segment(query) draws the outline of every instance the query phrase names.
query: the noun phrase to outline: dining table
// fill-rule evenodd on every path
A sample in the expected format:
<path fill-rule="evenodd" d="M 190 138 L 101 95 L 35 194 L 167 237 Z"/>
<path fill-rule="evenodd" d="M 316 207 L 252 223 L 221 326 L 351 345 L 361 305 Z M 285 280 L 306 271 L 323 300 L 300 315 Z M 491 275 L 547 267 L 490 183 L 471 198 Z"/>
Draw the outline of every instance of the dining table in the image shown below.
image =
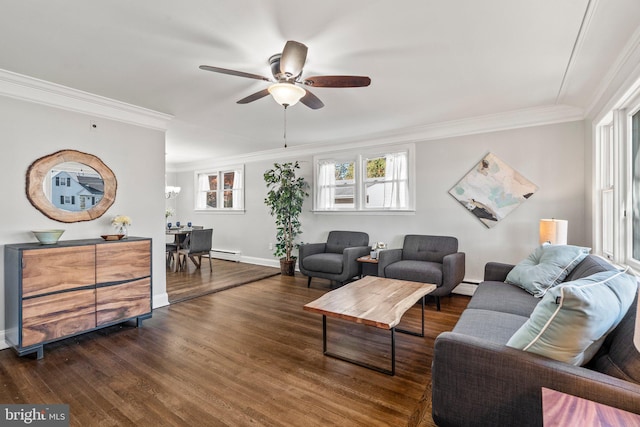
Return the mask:
<path fill-rule="evenodd" d="M 174 255 L 174 271 L 177 271 L 179 263 L 178 262 L 178 253 L 180 249 L 183 249 L 183 245 L 188 241 L 188 237 L 193 228 L 191 227 L 179 226 L 181 227 L 167 227 L 165 232 L 167 236 L 175 236 L 173 243 L 177 246 Z M 180 238 L 179 236 L 184 236 L 184 238 Z"/>

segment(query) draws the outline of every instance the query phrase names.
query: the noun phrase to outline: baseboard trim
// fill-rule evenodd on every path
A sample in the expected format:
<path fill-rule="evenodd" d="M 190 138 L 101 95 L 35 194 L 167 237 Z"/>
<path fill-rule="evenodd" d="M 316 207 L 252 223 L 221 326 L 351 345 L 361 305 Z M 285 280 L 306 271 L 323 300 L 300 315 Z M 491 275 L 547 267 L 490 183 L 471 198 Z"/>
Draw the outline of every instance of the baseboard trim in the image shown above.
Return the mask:
<path fill-rule="evenodd" d="M 275 259 L 269 259 L 254 257 L 240 255 L 240 262 L 270 267 L 280 268 L 279 260 Z"/>
<path fill-rule="evenodd" d="M 159 308 L 162 307 L 167 306 L 169 305 L 168 294 L 165 292 L 159 295 L 153 295 L 152 299 L 153 309 Z"/>
<path fill-rule="evenodd" d="M 210 253 L 211 257 L 218 259 L 240 262 L 242 256 L 240 250 L 220 249 L 211 249 Z"/>
<path fill-rule="evenodd" d="M 0 333 L 0 350 L 3 350 L 9 348 L 10 346 L 6 343 L 5 338 L 6 334 L 6 330 L 1 330 Z"/>

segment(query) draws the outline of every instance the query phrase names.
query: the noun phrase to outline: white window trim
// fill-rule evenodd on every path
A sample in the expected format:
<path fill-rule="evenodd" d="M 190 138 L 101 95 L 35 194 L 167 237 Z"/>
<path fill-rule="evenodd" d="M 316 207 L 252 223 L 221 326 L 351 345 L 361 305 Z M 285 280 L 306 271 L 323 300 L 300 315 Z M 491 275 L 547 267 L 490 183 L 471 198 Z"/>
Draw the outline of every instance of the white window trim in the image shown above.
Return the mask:
<path fill-rule="evenodd" d="M 640 260 L 633 259 L 633 239 L 632 235 L 633 215 L 628 209 L 633 209 L 632 200 L 632 133 L 631 120 L 632 116 L 640 111 L 640 87 L 637 82 L 631 91 L 624 94 L 611 110 L 606 112 L 600 120 L 596 122 L 593 129 L 594 141 L 594 184 L 593 188 L 594 248 L 594 253 L 604 257 L 616 264 L 629 266 L 636 270 L 640 270 Z M 613 127 L 612 137 L 613 151 L 612 159 L 614 196 L 613 219 L 613 254 L 604 254 L 603 231 L 603 224 L 604 218 L 601 191 L 602 176 L 604 172 L 602 146 L 604 138 L 603 129 L 609 126 Z"/>
<path fill-rule="evenodd" d="M 223 167 L 194 171 L 194 201 L 194 212 L 199 214 L 203 213 L 208 214 L 245 214 L 245 196 L 246 192 L 244 163 L 239 165 L 231 165 Z M 227 208 L 222 207 L 214 208 L 209 207 L 204 209 L 198 207 L 199 181 L 199 176 L 205 174 L 209 175 L 216 174 L 218 175 L 218 197 L 222 197 L 224 189 L 221 187 L 224 185 L 223 180 L 224 173 L 229 172 L 234 172 L 239 170 L 241 174 L 241 185 L 240 189 L 241 193 L 241 197 L 239 198 L 241 205 L 240 207 Z"/>
<path fill-rule="evenodd" d="M 312 193 L 313 207 L 312 211 L 316 214 L 327 214 L 332 215 L 336 214 L 357 215 L 389 215 L 387 214 L 399 215 L 414 214 L 416 202 L 415 153 L 415 144 L 406 144 L 392 145 L 325 153 L 313 157 L 313 178 Z M 409 202 L 408 207 L 403 209 L 391 208 L 365 208 L 363 187 L 364 181 L 364 173 L 362 169 L 362 163 L 365 158 L 371 158 L 383 156 L 390 152 L 400 152 L 405 150 L 408 154 L 408 182 Z M 329 209 L 319 209 L 317 205 L 318 201 L 317 186 L 318 168 L 319 162 L 333 160 L 339 161 L 348 160 L 355 160 L 355 166 L 354 175 L 356 176 L 355 207 L 348 209 L 343 208 Z"/>

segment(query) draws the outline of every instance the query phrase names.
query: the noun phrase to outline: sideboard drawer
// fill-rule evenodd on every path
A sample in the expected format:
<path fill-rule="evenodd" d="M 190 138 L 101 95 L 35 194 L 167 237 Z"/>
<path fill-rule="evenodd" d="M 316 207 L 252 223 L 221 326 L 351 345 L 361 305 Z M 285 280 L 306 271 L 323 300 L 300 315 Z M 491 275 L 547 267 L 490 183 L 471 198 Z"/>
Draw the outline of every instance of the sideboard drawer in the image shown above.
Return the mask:
<path fill-rule="evenodd" d="M 121 241 L 116 244 L 110 244 L 98 245 L 96 249 L 96 283 L 105 283 L 136 279 L 149 276 L 151 275 L 151 242 L 147 240 L 146 241 L 126 242 Z"/>
<path fill-rule="evenodd" d="M 38 249 L 26 251 L 22 254 L 22 296 L 25 298 L 41 294 L 66 290 L 95 284 L 95 246 L 77 246 L 69 247 Z"/>
<path fill-rule="evenodd" d="M 142 279 L 117 285 L 98 287 L 96 297 L 96 321 L 98 326 L 146 314 L 151 311 L 151 302 L 150 298 L 151 290 L 151 278 Z"/>
<path fill-rule="evenodd" d="M 94 288 L 47 295 L 23 300 L 22 305 L 22 346 L 24 347 L 79 333 L 96 327 L 95 306 L 96 297 Z"/>

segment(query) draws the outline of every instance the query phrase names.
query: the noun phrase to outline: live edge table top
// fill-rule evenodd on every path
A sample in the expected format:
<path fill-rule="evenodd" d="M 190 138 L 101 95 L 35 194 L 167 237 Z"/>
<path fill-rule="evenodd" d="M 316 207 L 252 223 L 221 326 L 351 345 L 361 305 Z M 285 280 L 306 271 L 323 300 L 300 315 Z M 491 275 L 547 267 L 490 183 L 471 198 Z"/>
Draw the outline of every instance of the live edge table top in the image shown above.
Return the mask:
<path fill-rule="evenodd" d="M 423 297 L 436 289 L 436 285 L 418 282 L 407 281 L 371 276 L 366 277 L 331 291 L 304 306 L 305 310 L 372 326 L 383 329 L 392 329 L 398 324 L 404 313 Z"/>

